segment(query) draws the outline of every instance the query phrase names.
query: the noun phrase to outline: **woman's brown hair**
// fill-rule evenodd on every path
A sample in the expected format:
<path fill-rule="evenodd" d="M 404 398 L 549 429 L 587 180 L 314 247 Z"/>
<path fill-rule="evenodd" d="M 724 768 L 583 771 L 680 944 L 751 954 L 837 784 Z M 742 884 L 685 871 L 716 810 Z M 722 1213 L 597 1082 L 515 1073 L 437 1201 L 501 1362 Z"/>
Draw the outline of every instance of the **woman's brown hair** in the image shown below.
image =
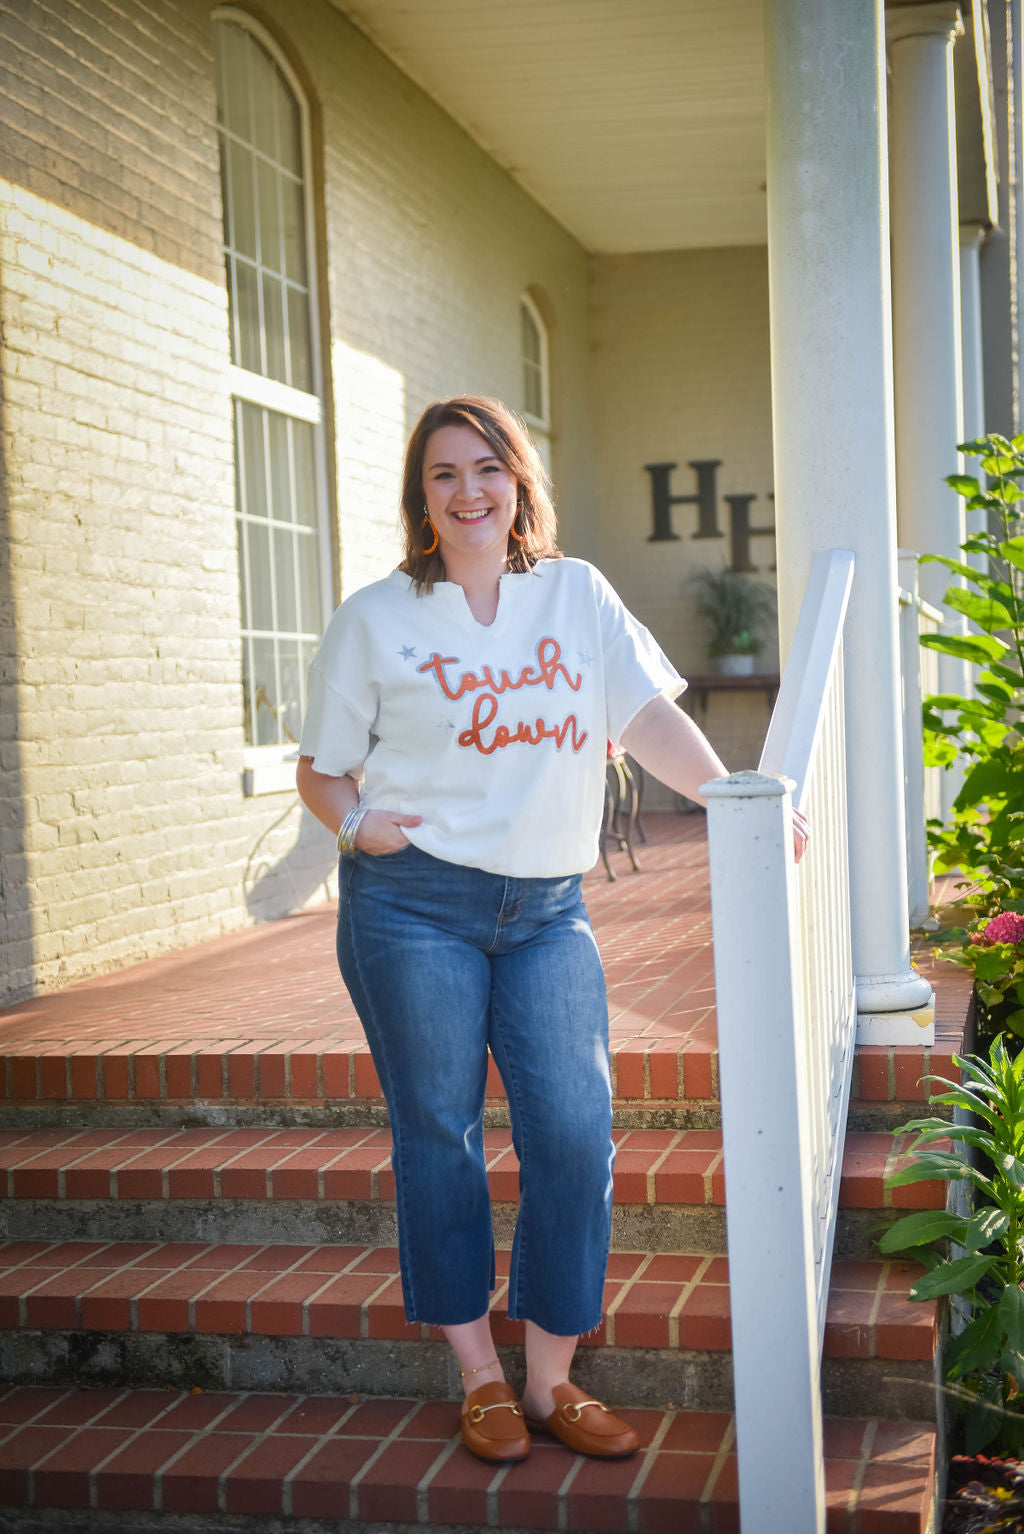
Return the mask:
<path fill-rule="evenodd" d="M 508 537 L 508 568 L 514 572 L 528 572 L 540 559 L 561 557 L 556 544 L 556 518 L 549 491 L 548 474 L 523 422 L 499 401 L 470 395 L 437 401 L 426 408 L 412 432 L 406 452 L 403 480 L 402 509 L 405 556 L 400 568 L 410 575 L 418 591 L 430 591 L 435 581 L 445 579 L 445 569 L 439 546 L 430 555 L 424 551 L 434 539 L 429 527 L 424 527 L 423 469 L 427 443 L 433 433 L 444 426 L 468 426 L 479 434 L 518 482 L 518 509 L 513 525 L 520 538 Z"/>

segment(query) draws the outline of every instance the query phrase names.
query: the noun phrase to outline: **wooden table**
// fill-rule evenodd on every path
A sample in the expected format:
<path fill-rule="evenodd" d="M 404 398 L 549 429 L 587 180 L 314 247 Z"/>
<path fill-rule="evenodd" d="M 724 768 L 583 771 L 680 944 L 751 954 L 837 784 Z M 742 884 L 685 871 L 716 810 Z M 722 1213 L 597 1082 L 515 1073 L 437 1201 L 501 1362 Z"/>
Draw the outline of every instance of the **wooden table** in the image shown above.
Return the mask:
<path fill-rule="evenodd" d="M 770 711 L 774 705 L 781 680 L 777 673 L 756 673 L 747 675 L 712 674 L 689 676 L 687 688 L 677 701 L 685 708 L 690 699 L 700 706 L 702 716 L 706 717 L 709 694 L 713 692 L 740 692 L 763 691 Z M 694 708 L 688 708 L 688 712 L 694 713 Z"/>

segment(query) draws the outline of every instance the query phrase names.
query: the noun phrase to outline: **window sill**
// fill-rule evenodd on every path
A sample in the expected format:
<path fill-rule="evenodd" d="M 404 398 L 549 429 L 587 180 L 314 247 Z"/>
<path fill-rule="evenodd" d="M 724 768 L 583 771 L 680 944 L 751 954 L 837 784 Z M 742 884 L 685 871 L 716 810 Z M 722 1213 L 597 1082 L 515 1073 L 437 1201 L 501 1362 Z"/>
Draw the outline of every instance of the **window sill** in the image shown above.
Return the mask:
<path fill-rule="evenodd" d="M 295 778 L 298 755 L 297 746 L 245 748 L 242 779 L 243 795 L 248 798 L 296 791 Z"/>

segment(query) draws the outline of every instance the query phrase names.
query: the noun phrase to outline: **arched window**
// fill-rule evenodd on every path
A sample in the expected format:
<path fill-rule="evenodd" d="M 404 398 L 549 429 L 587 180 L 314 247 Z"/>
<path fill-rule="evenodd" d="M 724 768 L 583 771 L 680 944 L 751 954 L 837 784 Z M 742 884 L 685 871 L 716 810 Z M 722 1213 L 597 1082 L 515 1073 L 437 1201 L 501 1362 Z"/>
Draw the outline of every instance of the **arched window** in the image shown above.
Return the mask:
<path fill-rule="evenodd" d="M 520 301 L 520 322 L 523 412 L 541 456 L 550 473 L 550 397 L 547 329 L 536 305 L 529 295 L 524 294 Z"/>
<path fill-rule="evenodd" d="M 305 708 L 305 672 L 322 632 L 330 600 L 321 385 L 318 351 L 308 167 L 310 158 L 307 113 L 298 84 L 262 29 L 244 14 L 221 8 L 214 17 L 225 256 L 230 315 L 243 668 L 244 729 L 247 747 L 261 748 L 247 758 L 253 791 L 284 786 L 281 774 L 267 773 L 268 762 L 294 753 Z"/>

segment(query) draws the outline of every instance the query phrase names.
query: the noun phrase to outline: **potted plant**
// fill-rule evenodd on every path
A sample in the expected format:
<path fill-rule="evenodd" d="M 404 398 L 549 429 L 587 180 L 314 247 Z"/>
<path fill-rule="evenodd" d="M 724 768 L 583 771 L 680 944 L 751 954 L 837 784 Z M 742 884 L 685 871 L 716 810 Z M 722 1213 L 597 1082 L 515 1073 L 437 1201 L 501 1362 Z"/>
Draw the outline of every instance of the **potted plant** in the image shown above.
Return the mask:
<path fill-rule="evenodd" d="M 698 614 L 707 621 L 710 631 L 707 653 L 723 674 L 752 674 L 755 669 L 755 659 L 764 647 L 763 629 L 770 628 L 776 609 L 775 593 L 771 588 L 745 574 L 728 568 L 702 566 L 694 570 L 689 583 L 695 591 L 695 603 Z"/>

